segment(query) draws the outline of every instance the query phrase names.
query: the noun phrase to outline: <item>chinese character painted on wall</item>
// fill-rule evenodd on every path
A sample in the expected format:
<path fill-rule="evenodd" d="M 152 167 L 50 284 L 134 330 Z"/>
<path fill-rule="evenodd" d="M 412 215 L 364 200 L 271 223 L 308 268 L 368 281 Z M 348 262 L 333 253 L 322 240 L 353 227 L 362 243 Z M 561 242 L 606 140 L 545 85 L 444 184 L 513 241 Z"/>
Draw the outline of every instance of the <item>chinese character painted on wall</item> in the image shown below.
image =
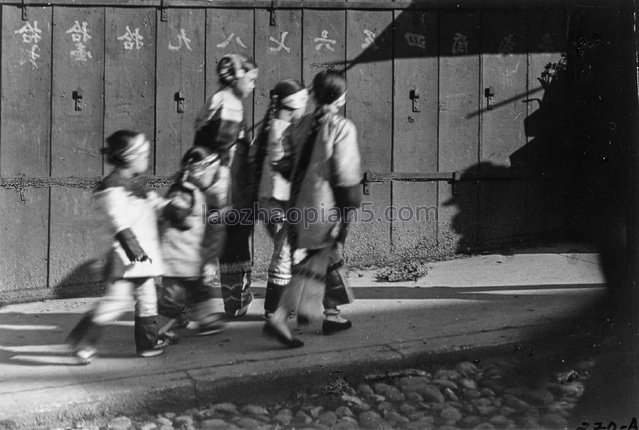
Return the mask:
<path fill-rule="evenodd" d="M 232 34 L 228 36 L 225 41 L 216 45 L 219 48 L 226 48 L 231 42 L 234 36 L 235 36 L 233 32 Z M 242 41 L 238 35 L 237 37 L 235 37 L 235 42 L 240 46 L 246 49 L 248 49 L 248 48 Z"/>
<path fill-rule="evenodd" d="M 366 29 L 364 31 L 366 37 L 364 41 L 361 45 L 364 50 L 372 45 L 373 49 L 378 49 L 378 47 L 375 42 L 376 33 L 370 30 Z"/>
<path fill-rule="evenodd" d="M 452 54 L 457 55 L 461 55 L 468 54 L 468 43 L 467 36 L 461 33 L 455 33 L 453 40 L 452 50 Z"/>
<path fill-rule="evenodd" d="M 406 33 L 405 36 L 407 42 L 409 46 L 413 47 L 417 47 L 422 49 L 425 50 L 426 48 L 426 38 L 424 35 L 412 33 Z"/>
<path fill-rule="evenodd" d="M 139 28 L 135 28 L 135 32 L 131 32 L 129 26 L 125 26 L 126 33 L 123 35 L 118 37 L 117 39 L 123 41 L 124 47 L 126 50 L 130 50 L 134 49 L 139 50 L 145 44 L 141 41 L 145 38 L 139 34 Z"/>
<path fill-rule="evenodd" d="M 275 39 L 274 37 L 270 36 L 269 40 L 277 45 L 274 47 L 269 47 L 270 52 L 280 52 L 283 48 L 286 52 L 290 53 L 290 47 L 285 46 L 285 41 L 288 34 L 288 32 L 283 32 L 280 36 L 280 40 Z"/>
<path fill-rule="evenodd" d="M 192 50 L 190 44 L 191 40 L 187 37 L 184 29 L 180 29 L 180 31 L 178 35 L 177 36 L 177 45 L 174 45 L 170 40 L 168 44 L 168 49 L 171 50 L 176 51 L 181 49 L 183 45 L 189 50 Z"/>
<path fill-rule="evenodd" d="M 71 34 L 72 41 L 75 45 L 75 49 L 70 52 L 71 57 L 77 61 L 86 62 L 88 58 L 92 58 L 92 55 L 90 51 L 86 50 L 86 42 L 93 37 L 90 36 L 87 22 L 82 22 L 82 25 L 76 20 L 74 25 L 70 29 L 66 31 L 66 34 Z"/>
<path fill-rule="evenodd" d="M 21 34 L 23 43 L 30 45 L 29 48 L 25 48 L 25 52 L 27 57 L 27 61 L 32 64 L 33 68 L 38 68 L 37 59 L 40 58 L 40 48 L 37 43 L 41 40 L 42 30 L 38 28 L 38 22 L 37 20 L 32 23 L 28 22 L 18 30 L 14 31 L 15 34 Z M 25 65 L 26 61 L 20 63 Z"/>
<path fill-rule="evenodd" d="M 506 36 L 503 39 L 500 44 L 499 48 L 499 52 L 503 55 L 508 55 L 513 53 L 515 49 L 516 44 L 513 39 L 514 39 L 515 33 L 511 33 Z"/>
<path fill-rule="evenodd" d="M 333 45 L 337 44 L 336 40 L 328 38 L 328 30 L 323 30 L 320 37 L 314 38 L 314 43 L 316 44 L 315 49 L 317 51 L 322 50 L 320 49 L 325 48 L 326 50 L 335 51 Z"/>

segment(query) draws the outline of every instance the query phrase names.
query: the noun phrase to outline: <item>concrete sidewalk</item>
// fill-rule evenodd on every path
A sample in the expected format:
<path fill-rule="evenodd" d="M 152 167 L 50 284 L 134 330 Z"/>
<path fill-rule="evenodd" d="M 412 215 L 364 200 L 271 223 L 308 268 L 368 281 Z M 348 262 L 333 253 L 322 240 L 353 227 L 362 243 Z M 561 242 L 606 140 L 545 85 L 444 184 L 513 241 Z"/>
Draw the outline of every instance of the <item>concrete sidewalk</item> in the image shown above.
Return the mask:
<path fill-rule="evenodd" d="M 428 275 L 415 282 L 382 283 L 376 281 L 374 270 L 353 270 L 349 272 L 357 300 L 344 309 L 344 315 L 355 323 L 351 330 L 331 336 L 319 335 L 320 327 L 309 326 L 301 336 L 306 346 L 299 349 L 288 349 L 261 335 L 263 300 L 255 300 L 245 318 L 230 323 L 227 332 L 209 337 L 198 337 L 185 332 L 179 344 L 171 347 L 165 355 L 150 359 L 137 358 L 134 353 L 132 314 L 108 329 L 101 343 L 98 358 L 89 366 L 76 365 L 63 344 L 65 336 L 82 315 L 97 299 L 54 300 L 12 305 L 0 309 L 0 420 L 9 419 L 28 427 L 110 412 L 125 412 L 164 403 L 195 404 L 199 400 L 212 398 L 237 382 L 268 381 L 272 384 L 285 383 L 287 377 L 311 376 L 314 372 L 329 375 L 334 370 L 364 366 L 398 367 L 418 357 L 484 347 L 493 347 L 533 338 L 561 323 L 566 318 L 594 304 L 605 291 L 596 254 L 576 252 L 566 254 L 564 247 L 505 255 L 485 255 L 431 263 Z M 254 287 L 257 296 L 263 297 L 264 283 L 257 282 Z"/>

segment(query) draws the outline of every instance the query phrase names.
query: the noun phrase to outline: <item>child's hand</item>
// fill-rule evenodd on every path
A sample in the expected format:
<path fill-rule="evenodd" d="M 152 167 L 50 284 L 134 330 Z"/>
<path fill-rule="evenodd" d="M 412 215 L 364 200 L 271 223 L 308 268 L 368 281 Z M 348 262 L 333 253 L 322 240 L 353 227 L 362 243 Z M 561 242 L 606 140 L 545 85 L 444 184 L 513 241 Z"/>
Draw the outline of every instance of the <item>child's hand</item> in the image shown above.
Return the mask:
<path fill-rule="evenodd" d="M 133 261 L 136 262 L 143 262 L 147 261 L 150 263 L 152 263 L 152 259 L 147 255 L 146 254 L 142 254 L 142 255 L 136 257 Z"/>
<path fill-rule="evenodd" d="M 218 268 L 216 264 L 212 263 L 205 263 L 202 270 L 202 277 L 206 285 L 214 285 L 219 276 L 218 272 Z"/>

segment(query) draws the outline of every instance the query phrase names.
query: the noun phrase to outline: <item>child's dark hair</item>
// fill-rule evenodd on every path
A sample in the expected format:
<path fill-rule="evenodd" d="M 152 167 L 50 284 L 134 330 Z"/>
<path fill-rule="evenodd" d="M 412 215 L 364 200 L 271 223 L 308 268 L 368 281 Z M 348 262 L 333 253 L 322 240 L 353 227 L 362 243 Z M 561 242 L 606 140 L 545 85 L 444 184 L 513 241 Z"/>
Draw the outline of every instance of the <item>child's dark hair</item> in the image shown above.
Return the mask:
<path fill-rule="evenodd" d="M 252 60 L 240 54 L 228 54 L 223 57 L 219 61 L 216 68 L 220 84 L 226 86 L 231 85 L 238 77 L 238 73 L 241 71 L 247 72 L 258 68 L 257 67 L 256 63 Z"/>
<path fill-rule="evenodd" d="M 117 167 L 122 167 L 127 165 L 127 163 L 122 156 L 132 140 L 142 132 L 125 129 L 115 132 L 106 138 L 106 145 L 101 151 L 106 157 L 107 162 Z"/>
<path fill-rule="evenodd" d="M 330 70 L 325 70 L 318 73 L 314 78 L 312 84 L 312 91 L 315 99 L 319 105 L 328 105 L 334 102 L 346 92 L 346 81 L 343 74 L 339 72 Z"/>
<path fill-rule="evenodd" d="M 190 165 L 194 163 L 202 161 L 213 154 L 208 148 L 201 146 L 194 146 L 189 148 L 182 158 L 181 165 L 182 169 L 184 169 Z"/>
<path fill-rule="evenodd" d="M 346 81 L 344 75 L 339 72 L 329 70 L 325 70 L 318 73 L 314 78 L 312 84 L 312 92 L 317 104 L 313 117 L 313 121 L 310 133 L 299 149 L 300 153 L 299 158 L 291 175 L 291 185 L 290 202 L 294 206 L 300 191 L 301 183 L 308 167 L 313 151 L 313 145 L 320 131 L 321 125 L 327 115 L 336 113 L 334 108 L 329 106 L 346 93 Z M 289 240 L 293 247 L 297 246 L 297 238 L 295 229 L 289 229 Z"/>

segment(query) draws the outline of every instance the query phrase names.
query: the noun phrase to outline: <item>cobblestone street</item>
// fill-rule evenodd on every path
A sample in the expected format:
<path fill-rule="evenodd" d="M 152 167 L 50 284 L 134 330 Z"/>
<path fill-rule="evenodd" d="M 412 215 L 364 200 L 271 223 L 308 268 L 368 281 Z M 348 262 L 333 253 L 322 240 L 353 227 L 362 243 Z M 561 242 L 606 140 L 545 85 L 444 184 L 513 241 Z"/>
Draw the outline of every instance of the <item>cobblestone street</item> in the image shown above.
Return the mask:
<path fill-rule="evenodd" d="M 485 359 L 478 362 L 462 361 L 453 365 L 368 374 L 362 383 L 352 384 L 337 374 L 331 383 L 296 394 L 295 399 L 275 404 L 266 401 L 260 404 L 218 403 L 202 408 L 183 411 L 167 411 L 154 416 L 124 416 L 107 418 L 103 422 L 85 423 L 69 423 L 68 429 L 160 430 L 286 429 L 407 429 L 411 430 L 426 429 L 555 429 L 566 428 L 571 413 L 587 385 L 594 359 L 565 360 L 558 358 L 536 358 L 534 352 L 514 351 L 511 357 Z"/>

